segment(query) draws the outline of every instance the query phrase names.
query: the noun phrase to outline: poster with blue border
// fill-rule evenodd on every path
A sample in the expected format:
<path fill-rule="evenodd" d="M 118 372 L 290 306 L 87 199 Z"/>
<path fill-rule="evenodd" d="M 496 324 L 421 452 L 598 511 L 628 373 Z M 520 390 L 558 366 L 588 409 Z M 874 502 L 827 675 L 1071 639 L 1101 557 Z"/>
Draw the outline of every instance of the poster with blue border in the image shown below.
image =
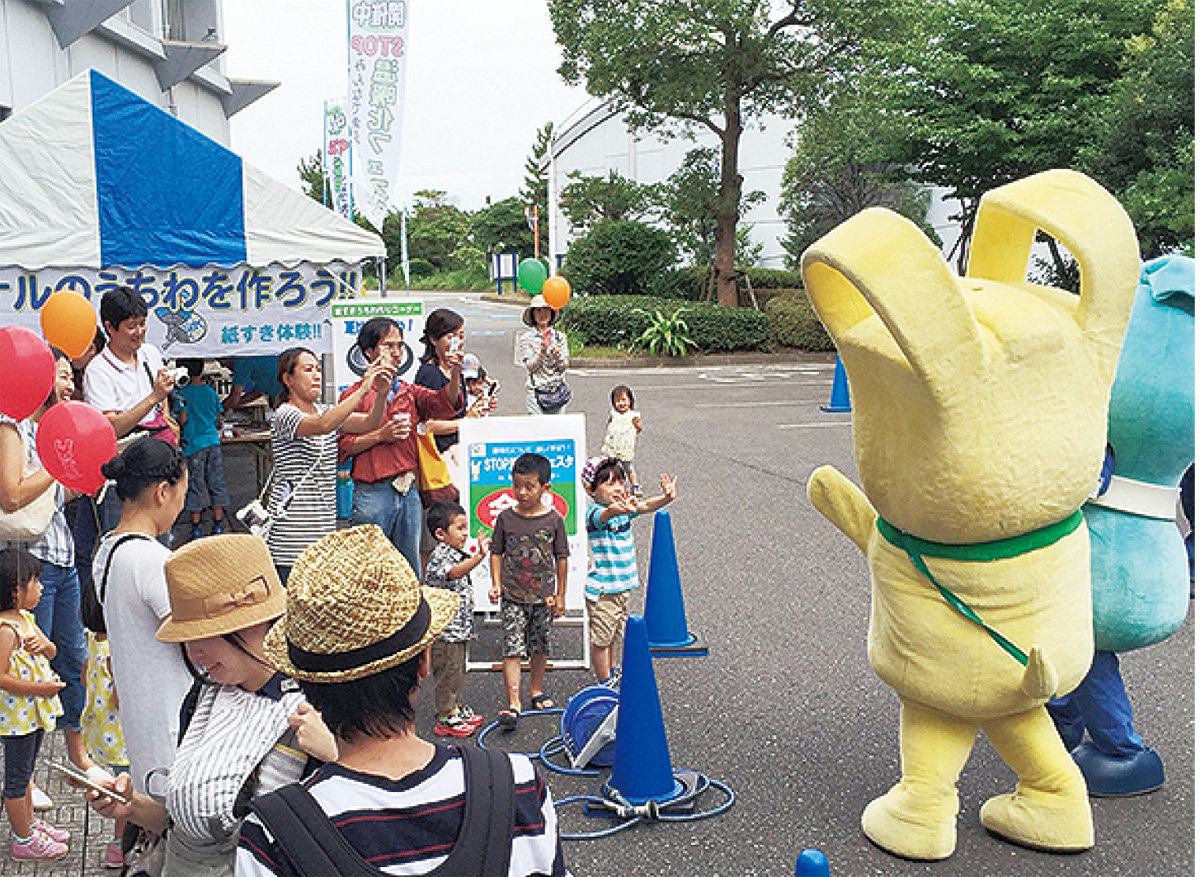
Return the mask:
<path fill-rule="evenodd" d="M 463 464 L 459 473 L 459 491 L 468 514 L 472 544 L 478 535 L 490 536 L 496 517 L 505 509 L 514 506 L 511 471 L 514 461 L 525 452 L 544 455 L 551 463 L 551 481 L 544 501 L 563 515 L 570 548 L 566 604 L 568 612 L 582 612 L 584 608 L 584 588 L 587 566 L 587 543 L 584 519 L 586 500 L 579 483 L 579 471 L 586 459 L 585 418 L 582 413 L 552 416 L 493 417 L 464 419 L 460 427 L 460 442 Z M 487 597 L 490 579 L 484 562 L 472 574 L 477 609 L 496 608 Z"/>

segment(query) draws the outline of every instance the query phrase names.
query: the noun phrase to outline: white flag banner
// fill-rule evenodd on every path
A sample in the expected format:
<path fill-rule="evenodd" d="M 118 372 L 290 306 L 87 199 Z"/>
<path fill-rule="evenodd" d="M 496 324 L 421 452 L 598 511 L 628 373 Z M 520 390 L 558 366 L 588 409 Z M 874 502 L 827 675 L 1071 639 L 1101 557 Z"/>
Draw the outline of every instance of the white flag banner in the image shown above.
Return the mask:
<path fill-rule="evenodd" d="M 391 204 L 391 185 L 397 174 L 400 155 L 404 84 L 407 55 L 409 4 L 406 0 L 349 0 L 349 110 L 354 188 L 358 210 L 380 231 Z"/>
<path fill-rule="evenodd" d="M 350 182 L 350 157 L 349 124 L 345 109 L 346 98 L 337 96 L 324 102 L 324 172 L 329 185 L 332 209 L 347 220 L 353 221 L 353 204 Z"/>

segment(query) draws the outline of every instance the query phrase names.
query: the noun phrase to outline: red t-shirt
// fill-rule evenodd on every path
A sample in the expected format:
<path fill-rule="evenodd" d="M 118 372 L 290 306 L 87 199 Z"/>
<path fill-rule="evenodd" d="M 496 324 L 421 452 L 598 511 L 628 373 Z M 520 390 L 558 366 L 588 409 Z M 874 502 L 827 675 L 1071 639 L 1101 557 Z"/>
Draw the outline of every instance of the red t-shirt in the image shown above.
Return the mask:
<path fill-rule="evenodd" d="M 343 433 L 339 438 L 339 461 L 353 460 L 351 474 L 355 482 L 374 483 L 392 479 L 405 472 L 417 470 L 419 460 L 415 428 L 419 422 L 432 419 L 451 420 L 459 409 L 446 399 L 452 388 L 450 384 L 443 390 L 436 391 L 402 381 L 395 395 L 387 405 L 385 418 L 389 419 L 396 414 L 408 414 L 414 430 L 403 440 L 378 444 L 354 456 L 349 452 L 356 435 Z M 376 393 L 372 387 L 362 398 L 356 411 L 367 413 L 373 405 Z M 338 399 L 343 400 L 360 385 L 355 384 L 345 390 Z"/>

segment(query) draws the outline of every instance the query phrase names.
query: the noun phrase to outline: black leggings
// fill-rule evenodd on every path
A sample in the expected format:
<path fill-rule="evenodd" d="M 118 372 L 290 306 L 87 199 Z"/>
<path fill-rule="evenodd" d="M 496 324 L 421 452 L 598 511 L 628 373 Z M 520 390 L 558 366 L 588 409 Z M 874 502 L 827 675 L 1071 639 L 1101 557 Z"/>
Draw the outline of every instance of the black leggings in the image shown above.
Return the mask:
<path fill-rule="evenodd" d="M 6 736 L 2 738 L 4 757 L 4 779 L 2 795 L 3 799 L 19 799 L 24 797 L 30 785 L 38 753 L 44 738 L 44 730 L 39 729 L 31 733 L 19 736 Z"/>

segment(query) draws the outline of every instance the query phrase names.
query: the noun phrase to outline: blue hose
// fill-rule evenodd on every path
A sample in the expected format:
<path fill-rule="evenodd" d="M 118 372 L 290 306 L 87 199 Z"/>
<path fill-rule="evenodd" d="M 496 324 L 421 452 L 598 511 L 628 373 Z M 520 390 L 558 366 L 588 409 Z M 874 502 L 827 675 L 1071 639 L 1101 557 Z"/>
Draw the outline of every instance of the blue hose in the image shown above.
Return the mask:
<path fill-rule="evenodd" d="M 726 800 L 715 807 L 706 810 L 689 813 L 673 814 L 669 812 L 670 801 L 662 805 L 652 801 L 635 806 L 598 795 L 580 795 L 554 801 L 555 808 L 582 801 L 585 806 L 590 803 L 613 812 L 610 817 L 625 820 L 615 825 L 589 832 L 560 833 L 562 840 L 592 840 L 613 835 L 640 821 L 683 822 L 697 821 L 719 815 L 729 810 L 737 799 L 730 786 L 697 773 L 701 781 L 696 798 L 711 786 L 726 795 Z M 607 813 L 594 815 L 609 817 Z M 664 811 L 663 806 L 669 808 Z"/>

